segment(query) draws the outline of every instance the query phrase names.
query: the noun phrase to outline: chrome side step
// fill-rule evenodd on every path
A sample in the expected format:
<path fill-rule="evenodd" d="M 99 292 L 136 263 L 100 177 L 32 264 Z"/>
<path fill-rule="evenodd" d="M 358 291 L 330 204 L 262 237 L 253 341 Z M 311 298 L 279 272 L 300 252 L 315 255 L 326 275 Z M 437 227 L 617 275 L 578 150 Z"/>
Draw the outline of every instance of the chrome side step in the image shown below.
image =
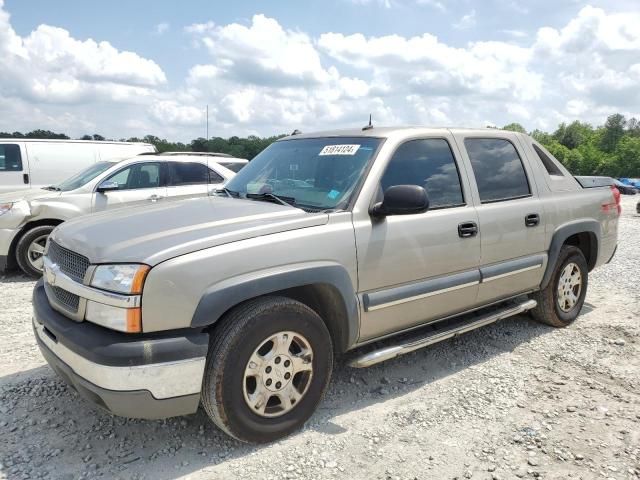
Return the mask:
<path fill-rule="evenodd" d="M 514 315 L 522 313 L 535 308 L 538 303 L 534 300 L 530 299 L 516 304 L 512 304 L 482 315 L 469 318 L 453 319 L 448 326 L 417 338 L 415 336 L 402 344 L 384 347 L 358 356 L 350 362 L 349 366 L 356 368 L 364 368 L 422 348 L 459 335 Z"/>

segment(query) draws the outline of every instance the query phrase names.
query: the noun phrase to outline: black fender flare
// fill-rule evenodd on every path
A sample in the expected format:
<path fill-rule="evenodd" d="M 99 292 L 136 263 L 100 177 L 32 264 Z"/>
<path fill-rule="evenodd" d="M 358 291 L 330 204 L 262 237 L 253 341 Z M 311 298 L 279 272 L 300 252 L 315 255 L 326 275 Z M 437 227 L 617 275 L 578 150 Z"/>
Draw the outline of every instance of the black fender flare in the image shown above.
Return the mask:
<path fill-rule="evenodd" d="M 334 288 L 339 294 L 343 317 L 348 320 L 342 329 L 345 333 L 339 341 L 341 345 L 336 345 L 338 349 L 344 351 L 356 343 L 359 335 L 359 304 L 352 283 L 351 278 L 345 268 L 339 265 L 331 264 L 325 265 L 306 265 L 292 266 L 244 275 L 223 281 L 212 285 L 206 289 L 200 300 L 192 318 L 191 327 L 207 327 L 215 324 L 227 311 L 243 302 L 262 296 L 289 289 L 315 285 L 327 285 Z"/>
<path fill-rule="evenodd" d="M 561 226 L 554 232 L 548 252 L 548 261 L 545 273 L 541 283 L 541 289 L 546 288 L 550 281 L 556 266 L 556 264 L 561 248 L 568 238 L 575 234 L 584 233 L 590 233 L 594 235 L 596 239 L 595 246 L 592 242 L 591 249 L 591 258 L 593 258 L 593 265 L 589 265 L 591 269 L 597 260 L 598 251 L 601 239 L 601 228 L 600 223 L 594 220 L 579 220 Z"/>

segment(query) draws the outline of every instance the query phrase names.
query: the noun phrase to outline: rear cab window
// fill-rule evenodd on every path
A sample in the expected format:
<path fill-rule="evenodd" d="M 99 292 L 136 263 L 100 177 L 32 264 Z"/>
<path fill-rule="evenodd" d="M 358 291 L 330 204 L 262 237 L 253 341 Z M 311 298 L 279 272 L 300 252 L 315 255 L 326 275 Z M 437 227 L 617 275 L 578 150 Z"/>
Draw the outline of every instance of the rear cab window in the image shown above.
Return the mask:
<path fill-rule="evenodd" d="M 498 138 L 465 138 L 464 143 L 471 163 L 480 197 L 481 203 L 487 203 L 512 200 L 531 196 L 531 190 L 523 162 L 515 147 L 509 140 Z"/>
<path fill-rule="evenodd" d="M 0 144 L 0 172 L 21 172 L 23 168 L 20 150 L 20 146 L 16 144 Z"/>
<path fill-rule="evenodd" d="M 564 177 L 563 173 L 556 164 L 545 151 L 536 144 L 532 144 L 533 149 L 536 153 L 538 158 L 543 165 L 548 174 L 552 176 L 557 176 Z"/>

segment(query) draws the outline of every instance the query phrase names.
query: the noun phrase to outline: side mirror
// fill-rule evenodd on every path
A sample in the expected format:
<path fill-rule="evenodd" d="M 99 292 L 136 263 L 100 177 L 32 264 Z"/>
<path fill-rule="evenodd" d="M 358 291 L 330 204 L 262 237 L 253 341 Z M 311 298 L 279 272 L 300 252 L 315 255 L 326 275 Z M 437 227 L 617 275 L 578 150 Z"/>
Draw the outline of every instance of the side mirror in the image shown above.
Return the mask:
<path fill-rule="evenodd" d="M 429 209 L 429 201 L 425 188 L 415 185 L 397 185 L 388 188 L 384 193 L 383 201 L 375 204 L 370 211 L 371 216 L 378 218 L 393 215 L 402 215 L 423 213 Z"/>
<path fill-rule="evenodd" d="M 104 193 L 110 191 L 118 190 L 120 185 L 116 182 L 107 180 L 100 183 L 96 191 L 100 193 Z"/>

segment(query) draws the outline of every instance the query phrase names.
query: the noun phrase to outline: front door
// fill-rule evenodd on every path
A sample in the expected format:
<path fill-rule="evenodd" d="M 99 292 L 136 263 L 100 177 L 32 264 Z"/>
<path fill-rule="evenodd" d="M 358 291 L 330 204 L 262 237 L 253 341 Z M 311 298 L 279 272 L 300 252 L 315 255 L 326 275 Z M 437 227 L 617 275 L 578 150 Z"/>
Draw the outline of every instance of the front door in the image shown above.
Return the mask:
<path fill-rule="evenodd" d="M 110 209 L 141 205 L 148 205 L 153 204 L 166 198 L 167 194 L 162 170 L 163 162 L 141 162 L 125 166 L 102 182 L 116 182 L 120 188 L 102 193 L 98 192 L 94 193 L 93 212 Z"/>
<path fill-rule="evenodd" d="M 393 154 L 380 181 L 380 200 L 384 191 L 391 186 L 408 184 L 424 186 L 430 201 L 429 211 L 419 214 L 389 216 L 381 220 L 371 219 L 355 222 L 359 286 L 362 314 L 360 341 L 366 341 L 396 331 L 412 327 L 440 317 L 469 309 L 475 305 L 480 277 L 479 271 L 480 243 L 477 233 L 478 216 L 471 200 L 467 176 L 454 155 L 455 144 L 451 135 L 447 134 L 440 138 L 424 138 L 407 141 L 399 146 Z"/>
<path fill-rule="evenodd" d="M 481 252 L 480 270 L 482 275 L 478 299 L 479 303 L 486 303 L 535 288 L 540 284 L 546 264 L 544 216 L 542 204 L 538 197 L 535 183 L 524 156 L 509 139 L 495 138 L 467 137 L 462 140 L 476 180 L 478 204 L 477 208 L 480 226 Z"/>

